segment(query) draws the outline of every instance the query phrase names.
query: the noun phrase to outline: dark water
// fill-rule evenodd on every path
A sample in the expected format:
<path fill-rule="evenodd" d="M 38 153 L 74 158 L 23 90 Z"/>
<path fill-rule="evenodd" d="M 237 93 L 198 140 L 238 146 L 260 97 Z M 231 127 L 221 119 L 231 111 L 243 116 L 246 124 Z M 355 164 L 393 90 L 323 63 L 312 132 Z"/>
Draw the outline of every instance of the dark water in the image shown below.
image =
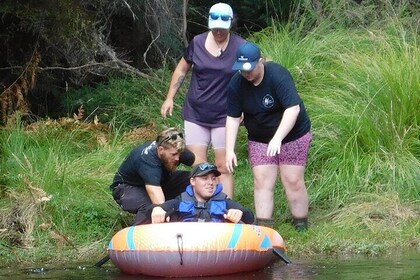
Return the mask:
<path fill-rule="evenodd" d="M 402 254 L 393 254 L 388 256 L 372 257 L 330 258 L 320 257 L 314 256 L 309 259 L 292 259 L 293 263 L 288 266 L 280 260 L 274 260 L 269 266 L 262 270 L 250 273 L 237 274 L 215 277 L 203 277 L 202 280 L 244 280 L 248 279 L 269 280 L 275 279 L 284 280 L 295 279 L 306 280 L 321 279 L 330 280 L 383 279 L 420 279 L 420 252 L 411 252 Z M 140 275 L 136 276 L 124 275 L 109 262 L 101 268 L 95 268 L 93 264 L 76 264 L 63 267 L 39 266 L 27 268 L 0 267 L 0 279 L 65 279 L 69 280 L 74 279 L 107 279 L 130 280 L 138 279 L 155 280 L 160 278 Z M 176 280 L 187 279 L 195 279 L 193 278 L 171 278 Z"/>

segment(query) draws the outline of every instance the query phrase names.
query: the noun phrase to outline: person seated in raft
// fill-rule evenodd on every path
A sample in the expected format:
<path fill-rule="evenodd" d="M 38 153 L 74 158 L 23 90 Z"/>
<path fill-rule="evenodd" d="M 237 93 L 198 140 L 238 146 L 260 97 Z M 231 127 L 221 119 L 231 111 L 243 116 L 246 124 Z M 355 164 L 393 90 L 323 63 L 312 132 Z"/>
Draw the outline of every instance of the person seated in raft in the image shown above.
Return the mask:
<path fill-rule="evenodd" d="M 230 199 L 223 191 L 222 184 L 216 182 L 221 174 L 215 165 L 204 162 L 194 167 L 190 174 L 190 184 L 186 187 L 186 191 L 175 198 L 167 201 L 159 205 L 155 205 L 149 209 L 152 223 L 160 223 L 172 221 L 197 222 L 230 222 L 237 223 L 241 221 L 247 224 L 253 224 L 255 219 L 253 212 L 243 206 L 239 203 Z"/>

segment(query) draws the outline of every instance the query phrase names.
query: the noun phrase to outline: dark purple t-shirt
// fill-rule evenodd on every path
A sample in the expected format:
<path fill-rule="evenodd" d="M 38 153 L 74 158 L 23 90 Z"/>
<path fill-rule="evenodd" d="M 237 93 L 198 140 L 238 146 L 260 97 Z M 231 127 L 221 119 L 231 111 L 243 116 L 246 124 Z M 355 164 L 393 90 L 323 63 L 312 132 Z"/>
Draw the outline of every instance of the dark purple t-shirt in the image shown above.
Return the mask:
<path fill-rule="evenodd" d="M 227 106 L 227 89 L 229 82 L 235 71 L 231 70 L 236 57 L 236 52 L 240 45 L 246 41 L 238 35 L 231 33 L 229 42 L 225 50 L 218 58 L 214 56 L 205 49 L 205 41 L 209 32 L 205 32 L 194 37 L 185 51 L 184 58 L 187 62 L 193 65 L 191 81 L 186 99 L 183 108 L 183 114 L 184 120 L 208 127 L 225 127 Z"/>

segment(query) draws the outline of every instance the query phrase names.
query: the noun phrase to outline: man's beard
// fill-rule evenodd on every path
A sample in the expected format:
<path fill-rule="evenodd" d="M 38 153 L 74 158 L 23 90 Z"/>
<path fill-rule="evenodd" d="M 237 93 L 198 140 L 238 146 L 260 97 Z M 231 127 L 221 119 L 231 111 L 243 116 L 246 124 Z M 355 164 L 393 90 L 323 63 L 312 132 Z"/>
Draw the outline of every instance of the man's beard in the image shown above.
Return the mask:
<path fill-rule="evenodd" d="M 162 154 L 161 157 L 163 164 L 166 170 L 170 171 L 171 172 L 175 171 L 178 165 L 178 162 L 176 161 L 172 161 L 167 158 L 165 154 Z"/>

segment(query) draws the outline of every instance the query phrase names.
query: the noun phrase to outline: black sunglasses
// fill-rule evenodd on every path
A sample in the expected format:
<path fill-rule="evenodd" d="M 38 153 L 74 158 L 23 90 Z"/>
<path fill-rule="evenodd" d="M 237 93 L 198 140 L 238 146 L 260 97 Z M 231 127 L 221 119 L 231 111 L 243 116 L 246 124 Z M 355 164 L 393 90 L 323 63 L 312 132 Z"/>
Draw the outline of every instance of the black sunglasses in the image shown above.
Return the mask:
<path fill-rule="evenodd" d="M 232 17 L 228 15 L 225 15 L 217 13 L 209 13 L 209 17 L 213 20 L 216 20 L 220 18 L 223 21 L 228 21 L 232 19 Z"/>
<path fill-rule="evenodd" d="M 183 133 L 181 132 L 176 132 L 172 134 L 165 137 L 158 142 L 158 146 L 160 146 L 164 143 L 169 141 L 170 140 L 174 141 L 179 137 L 183 139 Z"/>

